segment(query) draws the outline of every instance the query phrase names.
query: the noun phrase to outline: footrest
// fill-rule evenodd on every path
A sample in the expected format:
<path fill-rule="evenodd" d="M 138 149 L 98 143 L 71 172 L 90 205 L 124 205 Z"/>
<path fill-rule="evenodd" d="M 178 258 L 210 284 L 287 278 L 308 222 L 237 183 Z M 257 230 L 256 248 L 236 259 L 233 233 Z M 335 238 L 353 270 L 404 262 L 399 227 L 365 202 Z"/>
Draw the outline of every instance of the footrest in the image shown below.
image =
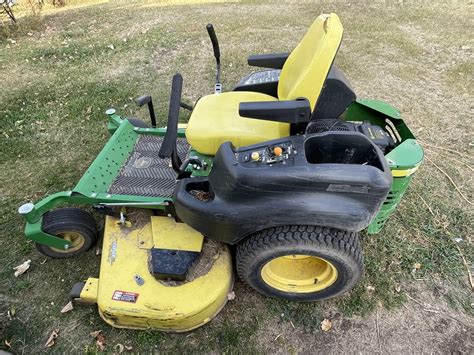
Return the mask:
<path fill-rule="evenodd" d="M 120 170 L 117 176 L 109 188 L 107 192 L 112 194 L 144 196 L 172 197 L 176 181 L 176 174 L 170 166 L 170 159 L 163 159 L 158 156 L 159 150 L 163 141 L 163 137 L 148 135 L 141 135 L 138 139 L 129 157 Z M 185 159 L 189 146 L 185 138 L 178 138 L 177 143 L 178 154 L 181 159 Z"/>

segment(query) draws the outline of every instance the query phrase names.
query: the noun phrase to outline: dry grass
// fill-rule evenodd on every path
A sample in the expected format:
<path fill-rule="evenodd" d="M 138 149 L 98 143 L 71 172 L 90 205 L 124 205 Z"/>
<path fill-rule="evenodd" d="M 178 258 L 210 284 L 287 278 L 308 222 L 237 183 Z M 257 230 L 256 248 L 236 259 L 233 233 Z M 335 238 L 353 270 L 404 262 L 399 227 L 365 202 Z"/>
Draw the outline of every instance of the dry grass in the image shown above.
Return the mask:
<path fill-rule="evenodd" d="M 449 180 L 428 160 L 418 172 L 403 202 L 382 233 L 375 236 L 363 236 L 366 275 L 361 284 L 348 295 L 336 300 L 312 304 L 293 304 L 263 298 L 241 283 L 236 284 L 237 298 L 209 325 L 186 336 L 112 329 L 104 324 L 94 308 L 81 308 L 65 315 L 59 314 L 71 285 L 77 281 L 98 274 L 99 259 L 91 252 L 79 259 L 70 261 L 44 260 L 22 236 L 23 224 L 15 209 L 25 201 L 38 199 L 47 194 L 72 187 L 107 139 L 104 110 L 112 105 L 126 115 L 147 116 L 132 104 L 132 98 L 145 93 L 153 94 L 159 117 L 165 117 L 171 77 L 177 70 L 184 75 L 184 97 L 193 100 L 212 91 L 214 64 L 205 28 L 208 22 L 214 23 L 221 43 L 224 86 L 227 90 L 251 69 L 246 66 L 246 55 L 274 51 L 290 51 L 318 13 L 334 11 L 340 16 L 345 27 L 344 41 L 335 63 L 345 71 L 359 96 L 384 100 L 396 106 L 416 135 L 428 146 L 427 156 L 448 174 L 468 200 L 474 201 L 472 185 L 473 77 L 472 5 L 461 2 L 434 4 L 427 2 L 322 2 L 258 2 L 204 3 L 174 6 L 169 2 L 131 2 L 119 1 L 48 13 L 37 29 L 0 38 L 0 63 L 3 89 L 0 93 L 0 298 L 0 340 L 10 342 L 14 352 L 41 352 L 51 329 L 58 328 L 62 331 L 52 352 L 97 352 L 89 332 L 102 328 L 108 341 L 109 352 L 118 343 L 131 345 L 137 351 L 161 350 L 171 352 L 289 352 L 322 350 L 337 352 L 357 351 L 434 352 L 472 351 L 472 325 L 473 301 L 464 264 L 457 248 L 463 253 L 468 263 L 472 263 L 472 207 L 462 199 Z M 32 267 L 24 277 L 15 280 L 11 268 L 27 259 L 32 259 Z M 334 330 L 328 334 L 319 331 L 319 323 L 325 316 L 334 320 Z M 14 308 L 15 316 L 10 321 L 5 312 Z M 412 299 L 439 311 L 430 312 Z M 422 268 L 412 273 L 414 263 L 420 263 Z"/>

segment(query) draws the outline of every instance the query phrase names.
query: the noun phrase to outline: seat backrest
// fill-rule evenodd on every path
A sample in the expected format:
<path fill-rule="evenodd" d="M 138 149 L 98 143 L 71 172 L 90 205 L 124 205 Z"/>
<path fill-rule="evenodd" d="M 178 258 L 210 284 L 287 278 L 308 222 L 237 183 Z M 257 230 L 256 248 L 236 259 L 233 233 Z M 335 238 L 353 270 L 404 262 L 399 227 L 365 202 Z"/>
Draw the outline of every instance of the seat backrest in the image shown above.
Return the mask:
<path fill-rule="evenodd" d="M 305 98 L 309 100 L 313 111 L 325 81 L 342 40 L 343 28 L 338 16 L 332 12 L 330 15 L 323 14 L 318 16 L 296 48 L 291 52 L 282 69 L 278 86 L 278 98 L 281 100 L 293 100 L 299 98 Z"/>

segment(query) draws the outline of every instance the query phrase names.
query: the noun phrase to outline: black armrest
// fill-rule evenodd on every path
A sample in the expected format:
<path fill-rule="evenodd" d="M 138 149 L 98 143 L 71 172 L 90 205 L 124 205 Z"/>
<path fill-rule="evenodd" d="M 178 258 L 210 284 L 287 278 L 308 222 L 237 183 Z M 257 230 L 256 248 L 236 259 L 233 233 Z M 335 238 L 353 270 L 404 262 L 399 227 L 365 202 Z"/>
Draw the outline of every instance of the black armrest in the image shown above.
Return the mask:
<path fill-rule="evenodd" d="M 295 123 L 310 122 L 311 110 L 309 101 L 306 99 L 296 99 L 298 100 L 278 101 L 246 102 L 239 103 L 239 115 L 243 117 L 280 122 Z"/>
<path fill-rule="evenodd" d="M 252 55 L 248 57 L 248 65 L 258 67 L 267 68 L 282 69 L 282 68 L 290 53 L 272 53 L 269 54 Z"/>

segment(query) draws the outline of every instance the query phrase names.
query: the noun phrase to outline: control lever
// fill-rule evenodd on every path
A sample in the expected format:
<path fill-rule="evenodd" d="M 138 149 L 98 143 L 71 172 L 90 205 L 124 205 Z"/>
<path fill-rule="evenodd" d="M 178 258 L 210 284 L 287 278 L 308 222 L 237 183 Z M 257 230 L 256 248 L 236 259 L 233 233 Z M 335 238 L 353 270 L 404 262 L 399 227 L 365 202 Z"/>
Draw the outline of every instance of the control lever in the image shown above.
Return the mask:
<path fill-rule="evenodd" d="M 180 73 L 178 73 L 173 76 L 172 83 L 170 100 L 168 117 L 167 128 L 165 136 L 159 152 L 160 158 L 171 158 L 173 168 L 178 174 L 180 171 L 181 161 L 177 153 L 177 149 L 176 144 L 177 140 L 178 122 L 181 100 L 181 96 L 183 79 Z"/>
<path fill-rule="evenodd" d="M 135 103 L 140 107 L 144 106 L 146 103 L 148 106 L 148 108 L 152 127 L 156 127 L 156 118 L 153 105 L 151 96 L 149 95 L 145 95 L 135 99 Z"/>
<path fill-rule="evenodd" d="M 196 157 L 192 157 L 190 158 L 186 158 L 182 163 L 179 170 L 177 179 L 178 178 L 179 179 L 185 178 L 191 176 L 191 172 L 186 172 L 186 169 L 189 164 L 192 164 L 199 168 L 197 169 L 202 169 L 204 166 L 203 162 Z"/>
<path fill-rule="evenodd" d="M 214 54 L 216 61 L 216 66 L 217 70 L 216 77 L 216 81 L 214 89 L 214 93 L 216 94 L 220 94 L 222 90 L 221 77 L 220 55 L 220 50 L 218 42 L 213 25 L 209 23 L 206 27 L 208 33 L 211 41 L 212 43 Z"/>

